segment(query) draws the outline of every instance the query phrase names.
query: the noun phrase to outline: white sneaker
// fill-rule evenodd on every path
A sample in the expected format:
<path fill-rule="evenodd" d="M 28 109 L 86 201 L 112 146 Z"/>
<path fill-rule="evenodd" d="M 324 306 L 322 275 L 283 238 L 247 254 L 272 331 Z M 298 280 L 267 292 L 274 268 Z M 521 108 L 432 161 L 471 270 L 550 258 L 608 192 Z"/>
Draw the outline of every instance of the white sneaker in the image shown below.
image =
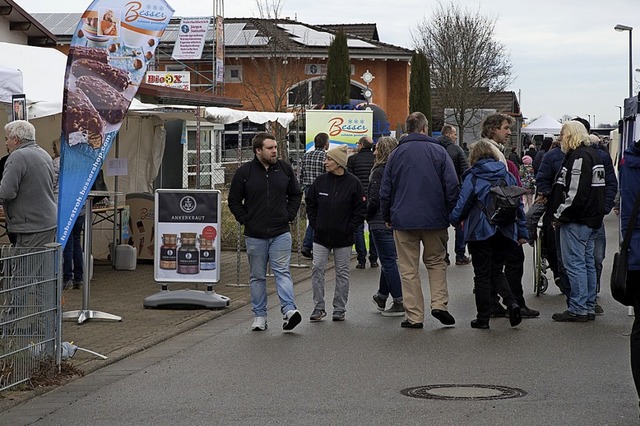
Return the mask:
<path fill-rule="evenodd" d="M 290 310 L 285 313 L 284 318 L 283 330 L 291 330 L 295 328 L 302 320 L 302 316 L 298 310 Z"/>
<path fill-rule="evenodd" d="M 252 331 L 263 331 L 267 329 L 267 320 L 265 316 L 257 316 L 256 318 L 255 316 L 253 323 L 251 327 Z"/>

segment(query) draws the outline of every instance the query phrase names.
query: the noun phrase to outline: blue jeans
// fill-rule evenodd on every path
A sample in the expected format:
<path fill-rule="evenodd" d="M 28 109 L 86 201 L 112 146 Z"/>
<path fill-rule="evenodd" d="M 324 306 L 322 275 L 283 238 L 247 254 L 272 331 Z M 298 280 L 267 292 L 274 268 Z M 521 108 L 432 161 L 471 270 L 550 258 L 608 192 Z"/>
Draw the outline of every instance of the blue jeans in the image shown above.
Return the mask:
<path fill-rule="evenodd" d="M 366 263 L 367 253 L 364 237 L 364 223 L 357 228 L 354 234 L 357 257 L 358 263 Z M 371 232 L 369 234 L 369 258 L 370 262 L 377 262 L 378 258 L 374 241 L 373 240 Z"/>
<path fill-rule="evenodd" d="M 454 244 L 455 244 L 454 248 L 456 256 L 456 260 L 461 259 L 465 257 L 466 244 L 465 243 L 463 224 L 461 223 L 454 227 L 455 231 L 455 240 Z"/>
<path fill-rule="evenodd" d="M 597 231 L 594 243 L 594 258 L 595 264 L 596 278 L 597 290 L 601 289 L 600 288 L 601 277 L 603 268 L 603 262 L 605 257 L 606 247 L 606 237 L 604 223 L 601 226 Z"/>
<path fill-rule="evenodd" d="M 386 299 L 390 293 L 394 301 L 398 302 L 402 300 L 402 290 L 401 281 L 397 264 L 397 255 L 392 229 L 376 229 L 371 231 L 380 261 L 381 269 L 378 294 Z"/>
<path fill-rule="evenodd" d="M 81 240 L 81 236 L 84 225 L 85 217 L 86 216 L 82 215 L 77 217 L 76 221 L 63 251 L 63 278 L 65 282 L 73 279 L 74 282 L 83 282 L 83 254 Z"/>
<path fill-rule="evenodd" d="M 277 293 L 280 300 L 282 314 L 290 310 L 295 309 L 293 285 L 289 267 L 291 255 L 291 233 L 287 232 L 273 238 L 264 239 L 245 236 L 245 241 L 250 268 L 250 287 L 252 310 L 256 316 L 267 316 L 267 295 L 266 282 L 267 260 L 274 274 Z"/>
<path fill-rule="evenodd" d="M 576 223 L 562 223 L 560 227 L 560 236 L 562 263 L 565 267 L 571 289 L 569 300 L 569 311 L 578 315 L 585 315 L 589 313 L 595 313 L 596 289 L 596 277 L 594 255 L 594 243 L 598 230 Z"/>

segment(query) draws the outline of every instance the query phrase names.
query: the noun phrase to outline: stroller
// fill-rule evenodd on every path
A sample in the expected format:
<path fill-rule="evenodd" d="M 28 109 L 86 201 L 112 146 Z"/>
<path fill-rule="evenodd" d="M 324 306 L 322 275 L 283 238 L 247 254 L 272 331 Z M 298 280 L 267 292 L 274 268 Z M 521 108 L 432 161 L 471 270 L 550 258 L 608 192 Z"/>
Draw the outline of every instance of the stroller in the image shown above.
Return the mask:
<path fill-rule="evenodd" d="M 540 204 L 533 204 L 526 214 L 527 226 L 530 238 L 529 242 L 533 247 L 533 289 L 536 296 L 546 292 L 548 288 L 548 279 L 546 275 L 549 268 L 549 263 L 547 259 L 547 251 L 544 243 L 547 230 L 545 229 L 544 216 L 546 209 L 544 205 Z"/>

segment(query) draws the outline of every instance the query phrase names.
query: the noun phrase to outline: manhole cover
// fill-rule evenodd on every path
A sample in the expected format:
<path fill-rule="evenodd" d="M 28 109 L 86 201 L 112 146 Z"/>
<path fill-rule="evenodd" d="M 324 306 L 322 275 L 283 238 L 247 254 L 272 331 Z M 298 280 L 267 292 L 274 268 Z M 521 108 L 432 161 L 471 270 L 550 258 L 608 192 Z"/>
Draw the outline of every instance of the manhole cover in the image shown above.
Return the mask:
<path fill-rule="evenodd" d="M 472 384 L 440 384 L 436 385 L 431 385 L 408 388 L 400 391 L 403 395 L 416 398 L 427 399 L 452 400 L 493 400 L 523 397 L 528 394 L 524 390 L 503 386 Z"/>

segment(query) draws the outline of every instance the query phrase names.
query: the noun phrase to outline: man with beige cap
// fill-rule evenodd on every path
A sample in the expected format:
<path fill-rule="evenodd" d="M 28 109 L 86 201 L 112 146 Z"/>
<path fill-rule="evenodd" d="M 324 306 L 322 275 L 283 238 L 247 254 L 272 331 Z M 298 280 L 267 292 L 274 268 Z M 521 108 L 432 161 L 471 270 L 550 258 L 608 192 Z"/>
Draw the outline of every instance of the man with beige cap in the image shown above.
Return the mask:
<path fill-rule="evenodd" d="M 313 322 L 321 321 L 326 315 L 324 296 L 325 274 L 329 254 L 333 249 L 336 276 L 332 318 L 333 321 L 344 321 L 349 289 L 349 281 L 351 248 L 354 243 L 354 231 L 363 223 L 366 212 L 366 197 L 360 180 L 346 170 L 347 162 L 347 145 L 341 145 L 327 151 L 324 165 L 327 173 L 318 176 L 309 189 L 305 199 L 309 222 L 314 231 L 313 245 L 312 278 L 313 300 L 315 306 L 309 320 Z"/>

